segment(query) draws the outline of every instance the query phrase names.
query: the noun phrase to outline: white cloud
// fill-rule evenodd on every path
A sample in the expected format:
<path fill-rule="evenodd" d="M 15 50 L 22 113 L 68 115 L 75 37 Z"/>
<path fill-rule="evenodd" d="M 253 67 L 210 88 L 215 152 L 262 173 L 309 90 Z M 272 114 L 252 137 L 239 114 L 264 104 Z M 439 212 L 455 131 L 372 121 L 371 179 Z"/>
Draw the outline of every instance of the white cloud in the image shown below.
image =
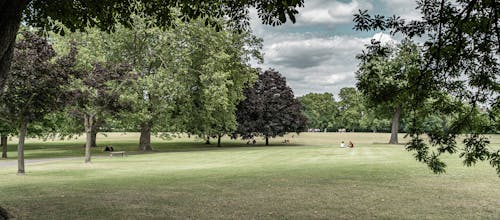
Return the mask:
<path fill-rule="evenodd" d="M 347 37 L 336 37 L 330 38 L 312 38 L 306 39 L 302 38 L 296 39 L 282 40 L 278 42 L 272 43 L 264 48 L 265 58 L 270 64 L 286 65 L 292 67 L 302 69 L 319 65 L 331 60 L 333 55 L 334 56 L 338 54 L 341 55 L 348 53 L 354 49 L 360 49 L 364 43 L 362 39 Z"/>
<path fill-rule="evenodd" d="M 311 5 L 306 1 L 304 9 L 299 9 L 299 14 L 297 18 L 297 25 L 325 24 L 330 25 L 340 24 L 345 23 L 349 23 L 352 21 L 353 15 L 356 12 L 360 9 L 372 9 L 372 5 L 367 1 L 361 1 L 355 0 L 351 2 L 347 2 L 333 1 L 311 1 Z"/>
<path fill-rule="evenodd" d="M 383 44 L 394 44 L 398 42 L 390 36 L 392 35 L 389 35 L 382 32 L 378 32 L 380 33 L 377 33 L 371 38 L 381 42 Z"/>
<path fill-rule="evenodd" d="M 300 35 L 294 34 L 271 38 L 273 42 L 269 42 L 264 46 L 265 59 L 265 63 L 259 66 L 265 69 L 269 68 L 273 68 L 279 71 L 286 77 L 289 84 L 294 90 L 296 95 L 302 95 L 311 92 L 330 92 L 337 93 L 341 88 L 355 85 L 355 72 L 357 68 L 357 61 L 354 57 L 360 53 L 365 46 L 374 38 L 383 42 L 396 42 L 388 34 L 378 33 L 372 37 L 362 38 L 351 36 L 338 36 L 322 38 L 317 37 L 311 38 L 305 35 Z"/>
<path fill-rule="evenodd" d="M 361 52 L 373 37 L 383 43 L 392 43 L 396 42 L 390 35 L 383 33 L 374 33 L 368 38 L 366 32 L 362 33 L 353 31 L 349 26 L 352 22 L 352 15 L 359 9 L 380 10 L 373 7 L 386 7 L 390 4 L 401 9 L 391 9 L 396 15 L 398 11 L 405 11 L 407 7 L 414 8 L 414 2 L 409 5 L 410 1 L 398 0 L 383 0 L 379 1 L 355 0 L 349 2 L 328 0 L 306 0 L 304 8 L 299 9 L 300 13 L 297 17 L 297 24 L 288 23 L 282 26 L 276 27 L 263 26 L 257 16 L 256 11 L 251 11 L 252 20 L 251 24 L 255 34 L 264 39 L 264 64 L 255 65 L 264 69 L 274 68 L 287 78 L 288 83 L 294 91 L 297 97 L 312 92 L 330 92 L 336 94 L 344 87 L 355 87 L 355 73 L 358 63 L 355 56 Z"/>
<path fill-rule="evenodd" d="M 413 20 L 420 20 L 423 18 L 418 10 L 416 10 L 417 5 L 415 0 L 381 0 L 385 5 L 387 8 L 391 9 L 392 13 L 399 16 L 404 19 L 408 21 Z"/>

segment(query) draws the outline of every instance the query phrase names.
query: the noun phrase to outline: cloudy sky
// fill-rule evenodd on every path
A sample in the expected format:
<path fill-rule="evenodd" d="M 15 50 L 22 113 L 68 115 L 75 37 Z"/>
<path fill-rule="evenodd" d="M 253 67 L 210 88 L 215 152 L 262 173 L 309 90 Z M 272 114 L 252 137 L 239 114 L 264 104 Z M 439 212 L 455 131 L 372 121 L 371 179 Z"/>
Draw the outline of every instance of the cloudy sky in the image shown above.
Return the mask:
<path fill-rule="evenodd" d="M 256 65 L 264 69 L 274 68 L 285 76 L 297 97 L 312 92 L 318 93 L 329 92 L 336 94 L 342 87 L 355 87 L 355 72 L 358 63 L 355 57 L 373 37 L 383 42 L 393 40 L 387 33 L 375 32 L 358 32 L 353 30 L 352 15 L 360 9 L 367 9 L 372 13 L 387 15 L 397 14 L 406 19 L 416 19 L 420 17 L 414 0 L 305 0 L 305 7 L 299 9 L 300 13 L 297 17 L 297 24 L 288 23 L 282 26 L 276 27 L 262 25 L 255 12 L 252 10 L 252 28 L 255 35 L 264 39 L 264 64 Z"/>

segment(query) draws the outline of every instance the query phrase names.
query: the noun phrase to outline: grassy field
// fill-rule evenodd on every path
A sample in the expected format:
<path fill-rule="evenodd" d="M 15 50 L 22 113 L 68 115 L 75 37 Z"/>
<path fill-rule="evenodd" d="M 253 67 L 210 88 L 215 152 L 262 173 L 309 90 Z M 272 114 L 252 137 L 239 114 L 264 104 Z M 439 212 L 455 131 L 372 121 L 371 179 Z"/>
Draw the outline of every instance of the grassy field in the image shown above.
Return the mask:
<path fill-rule="evenodd" d="M 272 141 L 278 146 L 264 147 L 260 138 L 257 146 L 248 146 L 242 141 L 224 140 L 222 148 L 204 145 L 202 140 L 184 138 L 168 140 L 154 139 L 155 153 L 131 152 L 131 156 L 124 158 L 95 157 L 92 164 L 84 164 L 81 158 L 57 161 L 49 161 L 27 165 L 27 176 L 16 176 L 16 166 L 2 166 L 0 160 L 0 205 L 6 208 L 19 219 L 381 219 L 500 219 L 500 179 L 487 163 L 481 163 L 471 168 L 464 167 L 456 155 L 446 158 L 449 167 L 446 174 L 434 175 L 423 164 L 416 162 L 403 145 L 386 145 L 389 134 L 353 133 L 309 133 L 286 137 L 293 142 L 288 145 L 281 144 L 283 137 Z M 41 142 L 29 139 L 26 154 L 28 158 L 83 156 L 83 140 Z M 110 144 L 119 150 L 134 151 L 137 147 L 138 134 L 108 134 L 107 137 L 98 136 L 98 145 Z M 355 142 L 356 148 L 350 149 L 337 147 L 341 140 Z M 500 146 L 500 135 L 492 136 L 492 145 Z M 13 145 L 9 156 L 15 157 Z M 101 149 L 95 149 L 95 154 L 103 154 Z"/>
<path fill-rule="evenodd" d="M 271 145 L 286 146 L 294 145 L 301 146 L 339 146 L 341 141 L 353 141 L 355 145 L 362 144 L 378 144 L 388 142 L 389 135 L 380 133 L 313 133 L 303 133 L 299 135 L 293 134 L 269 140 Z M 63 140 L 55 139 L 44 140 L 31 138 L 26 139 L 26 147 L 25 158 L 29 159 L 42 158 L 67 157 L 75 157 L 84 155 L 84 148 L 85 136 L 76 138 Z M 138 149 L 139 133 L 99 133 L 97 136 L 97 144 L 101 147 L 92 149 L 92 155 L 109 155 L 104 152 L 102 147 L 108 145 L 113 146 L 115 150 L 124 151 L 134 154 Z M 156 137 L 152 137 L 153 146 L 156 151 L 187 151 L 194 150 L 213 149 L 215 145 L 206 145 L 204 140 L 195 137 L 179 136 L 168 139 L 164 139 Z M 222 140 L 223 147 L 248 147 L 246 141 L 238 140 L 232 140 L 225 136 Z M 13 137 L 8 140 L 9 159 L 15 159 L 17 155 L 17 138 Z M 265 142 L 262 138 L 256 138 L 257 142 L 256 146 L 264 146 Z M 292 144 L 281 144 L 286 139 L 290 140 Z M 404 141 L 404 135 L 400 134 L 400 140 Z M 216 140 L 212 140 L 213 144 L 216 144 Z"/>

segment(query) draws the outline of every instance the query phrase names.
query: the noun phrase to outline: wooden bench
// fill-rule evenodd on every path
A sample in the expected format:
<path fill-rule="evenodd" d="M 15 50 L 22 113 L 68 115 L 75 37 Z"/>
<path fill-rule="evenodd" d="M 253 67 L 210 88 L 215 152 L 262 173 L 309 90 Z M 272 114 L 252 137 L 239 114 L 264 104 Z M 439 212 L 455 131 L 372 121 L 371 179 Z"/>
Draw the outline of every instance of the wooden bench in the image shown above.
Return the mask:
<path fill-rule="evenodd" d="M 110 157 L 114 157 L 112 156 L 116 154 L 118 155 L 121 155 L 122 157 L 126 156 L 125 157 L 127 156 L 125 151 L 117 151 L 115 152 L 110 152 Z"/>

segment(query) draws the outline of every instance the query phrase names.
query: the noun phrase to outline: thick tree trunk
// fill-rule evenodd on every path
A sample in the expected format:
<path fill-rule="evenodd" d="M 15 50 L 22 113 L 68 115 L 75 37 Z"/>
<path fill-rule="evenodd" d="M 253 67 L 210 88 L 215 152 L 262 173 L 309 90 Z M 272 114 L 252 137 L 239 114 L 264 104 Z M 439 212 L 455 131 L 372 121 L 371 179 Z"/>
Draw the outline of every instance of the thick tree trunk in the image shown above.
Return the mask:
<path fill-rule="evenodd" d="M 18 152 L 18 175 L 24 175 L 25 173 L 24 154 L 24 145 L 25 139 L 27 132 L 27 122 L 22 121 L 20 129 L 19 132 Z"/>
<path fill-rule="evenodd" d="M 151 123 L 147 122 L 149 123 L 143 123 L 141 126 L 141 132 L 139 145 L 139 149 L 142 151 L 151 151 L 153 150 L 151 144 Z"/>
<path fill-rule="evenodd" d="M 217 146 L 220 147 L 221 147 L 221 135 L 218 135 L 218 142 Z"/>
<path fill-rule="evenodd" d="M 267 136 L 265 136 L 266 142 L 266 144 L 264 145 L 268 146 L 269 144 L 269 137 Z"/>
<path fill-rule="evenodd" d="M 7 143 L 8 137 L 6 135 L 2 135 L 0 138 L 0 143 L 2 147 L 2 157 L 3 159 L 7 159 Z"/>
<path fill-rule="evenodd" d="M 402 109 L 399 105 L 395 110 L 393 115 L 392 122 L 391 133 L 391 137 L 389 143 L 390 144 L 398 144 L 398 137 L 399 123 Z"/>
<path fill-rule="evenodd" d="M 91 150 L 92 134 L 92 127 L 94 123 L 95 116 L 93 115 L 87 115 L 87 113 L 84 117 L 85 130 L 86 134 L 85 154 L 85 163 L 90 163 L 91 161 L 91 153 L 90 148 Z"/>
<path fill-rule="evenodd" d="M 0 0 L 0 95 L 3 90 L 4 83 L 7 78 L 10 67 L 15 44 L 15 40 L 18 32 L 21 20 L 23 10 L 27 7 L 27 0 L 18 0 L 14 1 L 4 0 Z"/>

